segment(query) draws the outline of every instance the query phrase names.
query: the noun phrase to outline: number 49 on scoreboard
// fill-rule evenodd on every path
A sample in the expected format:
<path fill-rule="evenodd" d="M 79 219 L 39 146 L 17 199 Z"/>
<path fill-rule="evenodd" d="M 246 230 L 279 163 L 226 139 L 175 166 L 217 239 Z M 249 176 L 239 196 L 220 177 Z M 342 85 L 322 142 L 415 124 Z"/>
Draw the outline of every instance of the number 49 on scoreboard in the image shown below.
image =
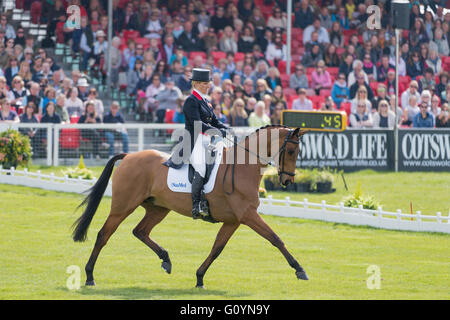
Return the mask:
<path fill-rule="evenodd" d="M 337 132 L 344 131 L 347 126 L 347 115 L 345 112 L 333 111 L 311 111 L 289 110 L 283 110 L 281 118 L 281 124 L 290 127 L 305 129 L 316 131 L 326 131 Z"/>

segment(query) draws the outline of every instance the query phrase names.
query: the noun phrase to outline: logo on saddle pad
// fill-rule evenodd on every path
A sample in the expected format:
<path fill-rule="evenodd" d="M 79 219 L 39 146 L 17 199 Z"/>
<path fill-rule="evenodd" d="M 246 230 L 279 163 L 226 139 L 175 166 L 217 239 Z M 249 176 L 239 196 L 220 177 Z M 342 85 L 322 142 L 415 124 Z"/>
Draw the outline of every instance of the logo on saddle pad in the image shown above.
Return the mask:
<path fill-rule="evenodd" d="M 170 184 L 173 186 L 171 187 L 178 188 L 186 188 L 187 184 L 186 186 L 186 183 L 178 182 L 180 183 L 174 183 Z"/>

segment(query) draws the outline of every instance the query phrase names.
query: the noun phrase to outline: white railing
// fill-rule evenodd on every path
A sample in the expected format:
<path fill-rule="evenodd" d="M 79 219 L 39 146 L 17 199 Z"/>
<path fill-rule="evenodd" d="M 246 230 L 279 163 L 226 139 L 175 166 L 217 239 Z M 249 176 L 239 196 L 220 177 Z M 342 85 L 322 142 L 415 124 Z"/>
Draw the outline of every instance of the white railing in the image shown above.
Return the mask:
<path fill-rule="evenodd" d="M 284 199 L 273 199 L 271 195 L 266 198 L 261 198 L 258 210 L 261 214 L 316 220 L 362 226 L 367 226 L 384 229 L 412 231 L 450 233 L 450 216 L 444 216 L 439 212 L 435 215 L 424 215 L 419 211 L 413 214 L 407 214 L 403 213 L 399 210 L 392 212 L 383 211 L 381 207 L 376 210 L 363 209 L 362 206 L 358 208 L 354 208 L 344 207 L 343 202 L 338 205 L 330 205 L 323 201 L 319 204 L 310 202 L 306 199 L 303 201 L 292 201 L 288 196 Z M 62 192 L 83 193 L 95 184 L 96 179 L 91 180 L 73 179 L 66 177 L 58 177 L 53 174 L 47 175 L 39 173 L 33 173 L 26 170 L 20 171 L 13 168 L 9 170 L 0 168 L 0 183 L 5 184 L 18 185 Z M 112 195 L 111 182 L 110 182 L 104 194 L 110 196 Z"/>

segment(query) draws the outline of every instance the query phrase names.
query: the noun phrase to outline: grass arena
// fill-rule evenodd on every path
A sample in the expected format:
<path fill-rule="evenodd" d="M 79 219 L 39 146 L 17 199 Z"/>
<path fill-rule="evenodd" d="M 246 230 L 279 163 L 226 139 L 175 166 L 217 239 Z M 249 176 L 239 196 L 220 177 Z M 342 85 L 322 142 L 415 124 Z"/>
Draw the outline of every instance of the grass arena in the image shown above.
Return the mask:
<path fill-rule="evenodd" d="M 310 281 L 298 281 L 277 249 L 246 226 L 241 226 L 233 236 L 219 258 L 211 266 L 205 278 L 206 290 L 195 289 L 195 271 L 208 254 L 220 226 L 180 216 L 171 212 L 165 220 L 152 231 L 152 237 L 170 253 L 173 267 L 170 275 L 161 270 L 159 258 L 132 235 L 132 231 L 142 217 L 144 210 L 140 208 L 123 222 L 103 250 L 96 267 L 96 287 L 84 287 L 84 268 L 97 234 L 109 211 L 111 197 L 104 197 L 89 230 L 87 243 L 74 243 L 71 238 L 71 226 L 80 213 L 73 212 L 83 199 L 82 195 L 0 184 L 0 249 L 1 281 L 0 299 L 241 299 L 449 299 L 448 273 L 450 269 L 449 254 L 450 239 L 448 234 L 393 231 L 292 218 L 264 216 L 265 220 L 283 240 L 286 246 L 308 272 Z M 341 179 L 336 182 L 336 192 L 326 195 L 294 193 L 289 194 L 292 200 L 308 197 L 308 201 L 335 203 L 354 190 L 359 181 L 364 191 L 376 197 L 386 209 L 408 211 L 411 199 L 415 210 L 421 210 L 425 214 L 448 210 L 449 173 L 383 173 L 370 171 L 345 174 L 350 192 L 346 192 Z M 30 170 L 40 170 L 44 173 L 60 172 L 61 168 L 33 166 Z M 82 286 L 77 291 L 72 285 L 78 269 Z M 272 192 L 274 198 L 285 197 L 287 192 Z M 97 167 L 92 169 L 97 177 L 103 168 Z M 379 283 L 373 281 L 374 271 L 378 272 Z"/>

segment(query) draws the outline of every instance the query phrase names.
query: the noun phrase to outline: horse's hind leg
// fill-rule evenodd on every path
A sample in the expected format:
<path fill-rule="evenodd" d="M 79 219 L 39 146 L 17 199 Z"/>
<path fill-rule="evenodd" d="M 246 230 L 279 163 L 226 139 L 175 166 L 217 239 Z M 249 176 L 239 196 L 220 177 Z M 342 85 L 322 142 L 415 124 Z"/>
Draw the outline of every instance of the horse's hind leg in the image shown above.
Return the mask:
<path fill-rule="evenodd" d="M 120 215 L 112 215 L 110 214 L 107 219 L 105 223 L 101 229 L 98 233 L 94 248 L 92 252 L 88 262 L 86 265 L 85 269 L 87 277 L 86 284 L 88 286 L 94 286 L 95 282 L 93 276 L 93 272 L 96 261 L 101 250 L 106 244 L 109 239 L 123 220 L 128 216 L 128 214 Z"/>
<path fill-rule="evenodd" d="M 162 265 L 161 266 L 167 273 L 171 274 L 171 263 L 168 252 L 164 248 L 160 246 L 149 237 L 149 235 L 154 226 L 161 222 L 167 215 L 170 210 L 165 208 L 160 207 L 149 204 L 143 204 L 144 208 L 146 209 L 146 213 L 144 217 L 137 226 L 133 229 L 133 234 L 155 252 L 162 261 Z"/>

